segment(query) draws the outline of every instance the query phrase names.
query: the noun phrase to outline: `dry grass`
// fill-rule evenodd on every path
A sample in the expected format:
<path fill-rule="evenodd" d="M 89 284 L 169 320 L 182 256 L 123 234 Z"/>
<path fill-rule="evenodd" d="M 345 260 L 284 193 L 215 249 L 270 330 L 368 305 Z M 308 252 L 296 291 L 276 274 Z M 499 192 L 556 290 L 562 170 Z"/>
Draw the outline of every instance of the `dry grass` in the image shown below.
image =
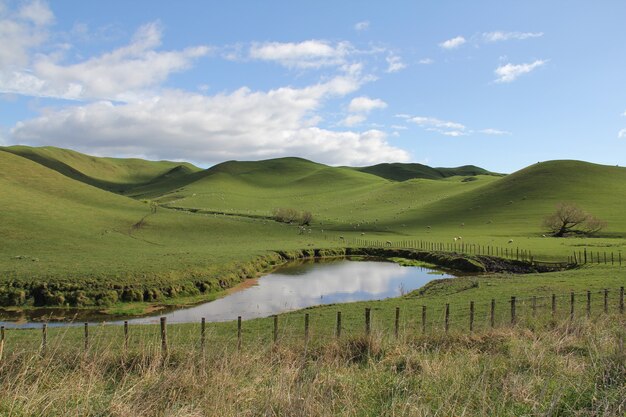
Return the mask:
<path fill-rule="evenodd" d="M 44 357 L 15 349 L 0 362 L 0 416 L 276 416 L 405 416 L 544 415 L 617 416 L 626 413 L 626 357 L 619 341 L 626 324 L 623 316 L 614 315 L 601 321 L 566 322 L 538 329 L 516 327 L 469 335 L 454 334 L 419 337 L 402 336 L 398 341 L 380 335 L 347 337 L 341 340 L 306 347 L 299 344 L 257 345 L 240 352 L 212 348 L 203 353 L 174 348 L 165 358 L 157 345 L 146 344 L 125 354 L 101 343 L 87 354 L 63 347 L 62 341 L 50 347 Z"/>

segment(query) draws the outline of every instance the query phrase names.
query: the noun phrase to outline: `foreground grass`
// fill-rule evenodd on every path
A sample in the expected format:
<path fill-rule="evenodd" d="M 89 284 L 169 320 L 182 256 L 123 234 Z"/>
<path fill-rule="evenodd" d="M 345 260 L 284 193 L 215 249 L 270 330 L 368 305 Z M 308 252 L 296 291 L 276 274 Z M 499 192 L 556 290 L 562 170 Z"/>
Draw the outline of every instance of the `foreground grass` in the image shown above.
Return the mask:
<path fill-rule="evenodd" d="M 102 341 L 85 353 L 59 340 L 50 346 L 45 356 L 17 349 L 6 355 L 0 364 L 0 416 L 55 416 L 59 415 L 108 416 L 257 416 L 305 415 L 310 416 L 365 416 L 584 415 L 620 416 L 626 411 L 626 358 L 622 345 L 626 320 L 623 315 L 612 314 L 589 319 L 529 322 L 529 326 L 505 327 L 469 335 L 456 332 L 446 335 L 440 332 L 421 336 L 403 332 L 398 340 L 383 332 L 374 332 L 370 337 L 354 334 L 322 343 L 281 340 L 276 346 L 261 340 L 249 343 L 240 353 L 231 345 L 209 345 L 205 351 L 185 345 L 171 345 L 167 355 L 162 354 L 157 340 L 146 339 L 124 352 L 113 342 Z"/>

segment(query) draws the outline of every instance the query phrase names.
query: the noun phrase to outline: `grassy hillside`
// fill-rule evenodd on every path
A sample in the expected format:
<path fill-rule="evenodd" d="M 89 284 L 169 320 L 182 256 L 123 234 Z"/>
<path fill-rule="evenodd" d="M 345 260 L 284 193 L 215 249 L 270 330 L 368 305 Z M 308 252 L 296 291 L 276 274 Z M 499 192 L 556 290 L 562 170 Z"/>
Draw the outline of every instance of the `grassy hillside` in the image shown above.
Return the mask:
<path fill-rule="evenodd" d="M 505 177 L 479 175 L 469 182 L 458 176 L 441 179 L 413 179 L 399 182 L 347 168 L 331 167 L 297 158 L 285 158 L 255 162 L 227 162 L 205 170 L 164 162 L 136 162 L 144 170 L 132 176 L 134 161 L 95 159 L 91 168 L 79 153 L 73 165 L 83 170 L 76 178 L 29 158 L 0 150 L 0 231 L 4 237 L 0 259 L 0 291 L 5 299 L 16 288 L 30 290 L 45 283 L 75 301 L 79 291 L 87 290 L 85 305 L 116 303 L 126 288 L 134 290 L 123 301 L 175 302 L 191 302 L 206 298 L 269 266 L 276 258 L 257 259 L 272 250 L 342 247 L 349 240 L 417 240 L 450 243 L 453 237 L 463 236 L 464 242 L 504 247 L 514 237 L 514 246 L 531 251 L 539 258 L 561 260 L 585 246 L 595 250 L 614 252 L 625 250 L 626 222 L 623 199 L 626 191 L 626 169 L 571 161 L 555 161 L 535 165 Z M 574 201 L 608 223 L 608 227 L 598 238 L 542 239 L 541 220 L 561 201 Z M 315 219 L 304 235 L 296 227 L 268 220 L 274 207 L 312 211 Z M 83 171 L 108 184 L 129 184 L 129 198 L 91 186 Z M 69 162 L 72 153 L 56 152 L 56 159 Z M 147 199 L 152 197 L 162 205 L 153 213 Z M 137 187 L 137 180 L 149 182 Z"/>
<path fill-rule="evenodd" d="M 422 164 L 414 163 L 382 163 L 376 165 L 365 167 L 353 168 L 356 170 L 379 176 L 394 181 L 404 181 L 417 178 L 428 179 L 438 179 L 447 178 L 453 176 L 464 176 L 468 177 L 480 175 L 499 175 L 490 172 L 482 168 L 470 165 L 453 168 L 433 168 Z"/>
<path fill-rule="evenodd" d="M 491 183 L 472 192 L 448 197 L 435 202 L 419 211 L 407 213 L 408 217 L 413 218 L 425 223 L 442 224 L 456 224 L 465 223 L 466 228 L 476 228 L 487 234 L 490 229 L 495 234 L 497 230 L 518 234 L 542 234 L 540 225 L 543 218 L 554 210 L 558 202 L 573 202 L 609 223 L 602 235 L 620 237 L 626 236 L 626 221 L 624 196 L 626 195 L 626 168 L 599 165 L 578 161 L 550 161 L 533 165 Z"/>
<path fill-rule="evenodd" d="M 192 164 L 166 161 L 150 161 L 139 159 L 129 159 L 94 157 L 70 150 L 53 147 L 44 147 L 10 146 L 8 147 L 0 147 L 0 150 L 24 157 L 58 172 L 68 177 L 102 189 L 119 193 L 124 193 L 139 185 L 155 182 L 159 183 L 181 177 L 200 170 Z"/>

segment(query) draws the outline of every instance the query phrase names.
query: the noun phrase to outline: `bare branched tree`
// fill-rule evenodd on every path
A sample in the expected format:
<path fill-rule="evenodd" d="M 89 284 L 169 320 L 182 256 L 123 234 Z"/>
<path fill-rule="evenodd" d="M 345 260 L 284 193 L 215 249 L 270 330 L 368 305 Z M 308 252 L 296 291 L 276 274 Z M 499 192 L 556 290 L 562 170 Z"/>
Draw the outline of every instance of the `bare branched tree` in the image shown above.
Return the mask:
<path fill-rule="evenodd" d="M 583 234 L 590 235 L 596 233 L 606 226 L 605 222 L 586 212 L 575 204 L 563 202 L 558 204 L 555 212 L 544 219 L 543 225 L 554 237 L 562 237 L 569 234 Z"/>

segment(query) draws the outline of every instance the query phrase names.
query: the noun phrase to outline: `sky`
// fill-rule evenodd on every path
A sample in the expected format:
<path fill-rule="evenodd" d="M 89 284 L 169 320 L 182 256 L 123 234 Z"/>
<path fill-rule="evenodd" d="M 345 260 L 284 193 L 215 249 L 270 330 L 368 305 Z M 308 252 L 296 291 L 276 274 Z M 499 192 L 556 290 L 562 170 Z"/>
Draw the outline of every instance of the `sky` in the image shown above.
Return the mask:
<path fill-rule="evenodd" d="M 0 145 L 58 146 L 94 155 L 190 161 L 204 168 L 228 160 L 254 160 L 294 156 L 332 165 L 364 166 L 384 162 L 416 162 L 442 168 L 471 164 L 507 174 L 537 162 L 556 159 L 575 159 L 626 167 L 626 2 L 622 0 L 584 1 L 349 1 L 152 1 L 0 0 Z"/>

